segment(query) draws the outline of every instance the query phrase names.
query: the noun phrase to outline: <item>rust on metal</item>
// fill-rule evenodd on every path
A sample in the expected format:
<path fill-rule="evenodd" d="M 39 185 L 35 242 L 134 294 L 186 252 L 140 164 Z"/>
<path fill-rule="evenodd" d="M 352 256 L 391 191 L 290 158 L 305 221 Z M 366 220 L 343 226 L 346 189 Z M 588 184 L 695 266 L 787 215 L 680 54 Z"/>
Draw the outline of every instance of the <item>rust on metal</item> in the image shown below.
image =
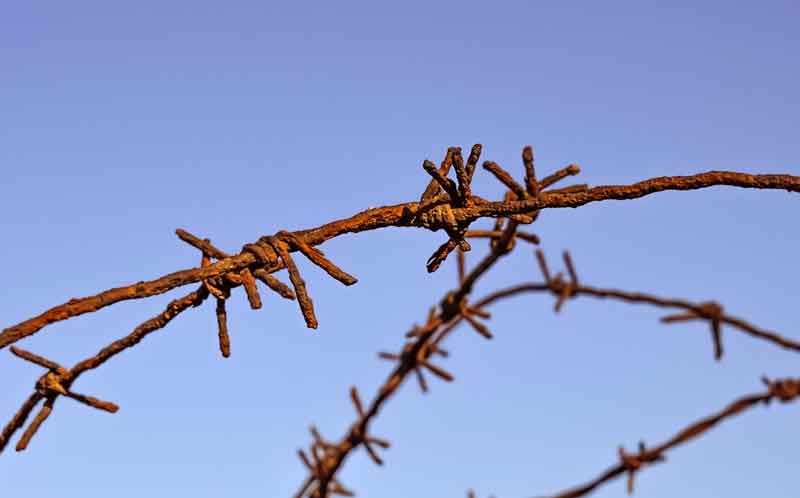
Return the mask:
<path fill-rule="evenodd" d="M 693 302 L 642 293 L 588 286 L 579 278 L 572 256 L 566 250 L 562 255 L 564 270 L 553 274 L 542 250 L 534 251 L 543 281 L 520 284 L 495 291 L 477 300 L 472 297 L 474 286 L 496 263 L 516 248 L 518 239 L 539 246 L 541 237 L 518 227 L 536 222 L 541 212 L 550 209 L 574 208 L 597 202 L 634 199 L 664 191 L 701 189 L 719 185 L 800 192 L 800 177 L 774 174 L 760 175 L 723 171 L 711 171 L 694 175 L 654 178 L 631 184 L 590 187 L 580 183 L 552 189 L 558 183 L 581 172 L 573 163 L 538 180 L 532 146 L 522 148 L 523 181 L 491 160 L 482 164 L 505 189 L 500 201 L 486 200 L 474 194 L 472 183 L 483 146 L 475 144 L 465 162 L 460 147 L 449 147 L 439 166 L 426 159 L 422 166 L 428 177 L 419 201 L 368 209 L 350 217 L 305 230 L 276 232 L 244 244 L 237 254 L 228 254 L 205 239 L 179 228 L 175 235 L 200 253 L 200 267 L 176 271 L 155 279 L 110 289 L 88 297 L 73 299 L 0 332 L 0 349 L 10 346 L 11 354 L 47 370 L 34 384 L 33 391 L 0 433 L 0 453 L 18 431 L 24 429 L 15 449 L 22 452 L 52 413 L 58 397 L 67 397 L 98 410 L 115 413 L 118 405 L 71 390 L 78 378 L 132 347 L 188 309 L 202 305 L 209 297 L 214 296 L 218 345 L 223 358 L 232 354 L 225 305 L 233 290 L 242 287 L 252 310 L 263 307 L 258 281 L 283 299 L 296 300 L 307 327 L 317 329 L 318 323 L 308 288 L 291 254 L 296 251 L 345 286 L 356 284 L 357 279 L 334 264 L 317 246 L 340 235 L 391 227 L 413 227 L 447 234 L 425 264 L 429 272 L 435 271 L 456 251 L 457 283 L 429 311 L 422 325 L 412 325 L 398 352 L 380 352 L 379 357 L 392 363 L 393 369 L 367 404 L 354 386 L 349 393 L 357 418 L 338 441 L 329 441 L 312 425 L 310 447 L 297 453 L 309 474 L 294 497 L 323 498 L 333 495 L 352 496 L 354 492 L 340 483 L 338 474 L 349 454 L 361 447 L 376 464 L 384 465 L 384 457 L 377 452 L 391 447 L 387 440 L 370 435 L 369 426 L 409 376 L 415 377 L 423 393 L 431 390 L 427 374 L 449 383 L 456 377 L 437 362 L 451 355 L 441 344 L 465 323 L 486 340 L 495 337 L 484 322 L 492 317 L 486 308 L 500 300 L 525 293 L 549 294 L 555 298 L 554 309 L 559 313 L 570 300 L 589 297 L 650 305 L 675 311 L 660 320 L 667 324 L 701 320 L 709 324 L 716 361 L 723 358 L 722 328 L 736 330 L 791 351 L 800 352 L 800 343 L 728 314 L 721 304 L 714 301 Z M 99 310 L 118 302 L 155 296 L 188 284 L 200 284 L 196 290 L 170 302 L 162 312 L 142 323 L 126 335 L 68 369 L 54 361 L 12 345 L 52 323 Z M 637 472 L 664 459 L 666 452 L 709 431 L 715 425 L 757 405 L 775 400 L 786 404 L 800 397 L 800 379 L 764 380 L 767 391 L 739 398 L 721 411 L 688 426 L 665 442 L 648 448 L 642 441 L 634 453 L 618 447 L 617 463 L 590 482 L 553 496 L 560 498 L 579 497 L 620 476 L 627 476 L 627 490 L 632 493 Z M 473 249 L 467 239 L 489 239 L 489 252 L 468 269 L 466 253 Z M 492 229 L 473 229 L 473 222 L 494 218 Z M 292 287 L 272 275 L 285 269 Z M 39 404 L 43 404 L 28 426 L 24 427 Z"/>

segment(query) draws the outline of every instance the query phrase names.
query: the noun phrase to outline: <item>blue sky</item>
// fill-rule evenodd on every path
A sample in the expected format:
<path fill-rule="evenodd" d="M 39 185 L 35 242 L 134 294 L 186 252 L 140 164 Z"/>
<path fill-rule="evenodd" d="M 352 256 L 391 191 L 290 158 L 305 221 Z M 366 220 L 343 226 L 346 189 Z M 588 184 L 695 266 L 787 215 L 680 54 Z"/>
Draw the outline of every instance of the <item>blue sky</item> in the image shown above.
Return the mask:
<path fill-rule="evenodd" d="M 719 169 L 800 175 L 797 5 L 793 3 L 653 2 L 382 2 L 309 4 L 189 1 L 120 3 L 80 2 L 11 2 L 0 10 L 0 211 L 3 294 L 0 323 L 7 327 L 65 300 L 197 265 L 199 255 L 172 235 L 178 226 L 208 238 L 230 253 L 263 234 L 313 227 L 372 206 L 415 200 L 428 182 L 421 160 L 440 160 L 447 147 L 484 143 L 484 155 L 521 176 L 520 149 L 532 143 L 541 173 L 578 162 L 582 180 L 595 186 Z M 355 415 L 346 393 L 353 384 L 368 398 L 390 370 L 374 352 L 399 349 L 404 332 L 455 283 L 453 263 L 428 276 L 424 263 L 443 235 L 420 230 L 390 229 L 332 239 L 322 249 L 360 282 L 346 289 L 304 261 L 299 262 L 322 323 L 316 333 L 305 328 L 295 305 L 266 295 L 264 310 L 251 312 L 241 294 L 229 306 L 233 357 L 219 358 L 213 306 L 197 308 L 77 383 L 74 389 L 119 403 L 120 412 L 110 416 L 64 400 L 25 453 L 5 452 L 0 459 L 2 497 L 196 496 L 291 496 L 305 475 L 294 451 L 311 441 L 306 428 L 314 422 L 330 438 L 339 438 Z M 360 451 L 349 460 L 340 478 L 361 495 L 386 498 L 464 496 L 467 488 L 504 498 L 545 495 L 590 479 L 615 461 L 616 446 L 658 441 L 743 394 L 761 390 L 759 376 L 800 376 L 794 355 L 727 330 L 725 361 L 716 364 L 704 325 L 662 326 L 657 310 L 589 299 L 570 302 L 554 316 L 551 297 L 529 295 L 498 304 L 490 324 L 497 338 L 489 343 L 466 329 L 451 338 L 446 366 L 457 378 L 452 385 L 434 381 L 426 397 L 410 382 L 386 408 L 372 430 L 395 443 L 378 469 Z M 659 194 L 644 199 L 545 212 L 534 227 L 552 261 L 568 247 L 585 283 L 723 303 L 730 313 L 798 339 L 796 194 L 717 188 L 701 192 Z M 794 436 L 800 405 L 757 409 L 670 454 L 668 462 L 639 475 L 637 497 L 705 496 L 796 497 Z M 55 324 L 19 345 L 71 366 L 161 310 L 175 293 Z M 0 357 L 0 413 L 9 418 L 42 372 L 4 352 Z M 500 263 L 478 288 L 476 294 L 539 277 L 531 250 L 524 247 Z M 501 198 L 500 185 L 479 170 L 474 189 L 485 198 Z M 622 480 L 592 495 L 611 498 L 625 492 Z"/>

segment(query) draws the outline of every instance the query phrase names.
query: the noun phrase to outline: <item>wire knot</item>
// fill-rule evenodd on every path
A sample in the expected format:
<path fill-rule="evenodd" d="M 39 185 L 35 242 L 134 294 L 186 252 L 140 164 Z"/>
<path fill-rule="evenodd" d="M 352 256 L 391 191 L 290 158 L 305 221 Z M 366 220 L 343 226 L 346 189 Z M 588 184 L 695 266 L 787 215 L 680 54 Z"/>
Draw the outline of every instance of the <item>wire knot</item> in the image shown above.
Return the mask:
<path fill-rule="evenodd" d="M 621 465 L 628 471 L 636 471 L 640 469 L 644 463 L 639 455 L 627 453 L 621 445 L 618 450 Z"/>
<path fill-rule="evenodd" d="M 273 247 L 271 243 L 271 237 L 262 237 L 255 243 L 245 244 L 242 249 L 243 252 L 248 252 L 253 255 L 260 264 L 266 267 L 274 267 L 278 265 L 278 255 Z"/>
<path fill-rule="evenodd" d="M 800 379 L 782 379 L 773 381 L 763 376 L 762 381 L 768 388 L 770 396 L 778 399 L 782 402 L 789 402 L 800 396 Z"/>
<path fill-rule="evenodd" d="M 446 203 L 434 206 L 422 213 L 419 217 L 419 222 L 421 226 L 432 231 L 436 231 L 440 229 L 444 229 L 454 231 L 459 231 L 459 226 L 451 205 Z"/>
<path fill-rule="evenodd" d="M 476 201 L 472 194 L 470 185 L 482 147 L 477 143 L 473 148 L 465 166 L 461 153 L 461 149 L 457 147 L 450 147 L 440 167 L 428 160 L 423 161 L 423 168 L 432 178 L 421 197 L 417 213 L 417 224 L 432 231 L 443 229 L 447 232 L 449 239 L 433 252 L 427 261 L 426 266 L 429 273 L 435 272 L 452 251 L 457 247 L 466 252 L 471 251 L 471 245 L 464 239 L 470 221 L 459 222 L 453 208 L 463 208 L 473 205 Z M 447 177 L 451 168 L 455 169 L 457 182 Z"/>
<path fill-rule="evenodd" d="M 47 372 L 38 379 L 35 386 L 36 391 L 43 396 L 53 395 L 51 394 L 67 395 L 68 393 L 64 385 L 71 383 L 72 377 L 68 371 L 62 367 L 55 371 L 52 370 Z"/>
<path fill-rule="evenodd" d="M 714 346 L 714 356 L 717 361 L 721 360 L 724 352 L 721 333 L 721 325 L 724 319 L 724 309 L 720 304 L 714 301 L 708 301 L 699 304 L 689 311 L 682 313 L 670 315 L 661 318 L 661 323 L 672 323 L 702 319 L 706 319 L 710 321 L 711 333 Z"/>
<path fill-rule="evenodd" d="M 664 457 L 659 453 L 655 453 L 647 450 L 643 441 L 640 441 L 638 447 L 638 453 L 627 453 L 622 445 L 618 449 L 618 454 L 621 465 L 627 473 L 627 492 L 629 495 L 633 493 L 635 481 L 635 475 L 645 464 L 650 463 L 664 461 Z"/>
<path fill-rule="evenodd" d="M 458 293 L 450 290 L 440 303 L 442 320 L 446 322 L 458 315 L 460 315 L 466 306 L 466 296 L 462 293 Z"/>
<path fill-rule="evenodd" d="M 723 307 L 718 303 L 714 301 L 710 301 L 699 304 L 699 307 L 705 317 L 711 320 L 715 320 L 719 321 L 723 314 Z"/>
<path fill-rule="evenodd" d="M 564 251 L 562 255 L 569 277 L 569 281 L 565 280 L 562 273 L 551 276 L 543 251 L 537 249 L 536 253 L 537 261 L 546 284 L 549 290 L 558 297 L 554 307 L 555 311 L 559 312 L 565 301 L 568 299 L 576 296 L 580 289 L 580 283 L 571 257 L 569 251 Z"/>

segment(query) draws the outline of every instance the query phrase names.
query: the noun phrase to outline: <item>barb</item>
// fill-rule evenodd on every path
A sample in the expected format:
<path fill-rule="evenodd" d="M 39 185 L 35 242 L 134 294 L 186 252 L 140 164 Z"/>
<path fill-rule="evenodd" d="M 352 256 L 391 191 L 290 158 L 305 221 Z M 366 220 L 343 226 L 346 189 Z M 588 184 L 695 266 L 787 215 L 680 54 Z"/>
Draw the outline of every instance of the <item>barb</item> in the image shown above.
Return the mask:
<path fill-rule="evenodd" d="M 276 234 L 276 237 L 282 238 L 292 244 L 313 263 L 321 268 L 325 271 L 332 277 L 344 285 L 349 286 L 357 283 L 357 279 L 342 270 L 323 255 L 322 252 L 305 243 L 302 239 L 290 232 L 285 231 L 281 231 Z"/>
<path fill-rule="evenodd" d="M 465 166 L 461 153 L 460 147 L 453 153 L 453 164 L 456 174 L 458 186 L 458 194 L 459 206 L 465 206 L 471 203 L 472 199 L 471 183 L 472 179 L 472 171 L 470 171 L 470 167 L 474 168 L 475 164 Z M 469 159 L 472 159 L 472 153 L 471 155 Z M 477 156 L 475 160 L 477 161 Z"/>
<path fill-rule="evenodd" d="M 502 236 L 502 230 L 469 230 L 465 232 L 465 238 L 488 238 L 495 242 Z M 540 244 L 540 239 L 537 234 L 525 232 L 519 230 L 515 233 L 514 237 L 535 245 Z"/>
<path fill-rule="evenodd" d="M 456 152 L 457 148 L 453 147 L 449 147 L 437 173 L 437 176 L 441 178 L 446 178 L 452 165 L 453 155 Z M 429 182 L 420 199 L 422 201 L 436 197 L 441 191 L 441 182 L 435 177 Z"/>
<path fill-rule="evenodd" d="M 541 188 L 544 189 L 549 187 L 567 177 L 576 175 L 580 173 L 580 167 L 575 164 L 571 164 L 566 167 L 544 178 L 540 183 Z"/>
<path fill-rule="evenodd" d="M 220 353 L 227 359 L 231 354 L 230 347 L 230 340 L 227 325 L 227 313 L 224 299 L 217 299 L 216 313 L 218 326 L 218 333 Z"/>
<path fill-rule="evenodd" d="M 513 193 L 514 193 L 517 199 L 522 200 L 526 199 L 528 195 L 525 189 L 512 178 L 510 174 L 499 165 L 491 161 L 487 161 L 483 163 L 483 168 L 490 172 Z"/>
<path fill-rule="evenodd" d="M 41 410 L 39 411 L 21 437 L 15 449 L 17 452 L 24 451 L 28 446 L 32 438 L 38 431 L 41 426 L 51 414 L 55 401 L 56 397 L 53 395 L 47 397 Z"/>
<path fill-rule="evenodd" d="M 314 312 L 313 303 L 307 292 L 305 282 L 302 278 L 291 256 L 285 243 L 280 240 L 271 240 L 270 243 L 278 254 L 285 265 L 289 274 L 297 299 L 302 314 L 308 327 L 314 329 L 318 328 L 318 322 Z"/>
<path fill-rule="evenodd" d="M 461 197 L 459 193 L 458 188 L 455 183 L 451 179 L 447 178 L 436 168 L 435 164 L 426 159 L 423 163 L 423 169 L 428 172 L 444 191 L 448 194 L 451 201 L 454 202 L 458 202 Z"/>
<path fill-rule="evenodd" d="M 538 198 L 540 187 L 536 179 L 533 148 L 530 145 L 523 147 L 522 158 L 525 169 L 525 182 L 527 194 L 534 198 Z"/>
<path fill-rule="evenodd" d="M 42 399 L 42 395 L 37 392 L 30 395 L 5 427 L 0 435 L 0 454 L 2 452 L 14 433 L 24 425 L 30 414 Z"/>

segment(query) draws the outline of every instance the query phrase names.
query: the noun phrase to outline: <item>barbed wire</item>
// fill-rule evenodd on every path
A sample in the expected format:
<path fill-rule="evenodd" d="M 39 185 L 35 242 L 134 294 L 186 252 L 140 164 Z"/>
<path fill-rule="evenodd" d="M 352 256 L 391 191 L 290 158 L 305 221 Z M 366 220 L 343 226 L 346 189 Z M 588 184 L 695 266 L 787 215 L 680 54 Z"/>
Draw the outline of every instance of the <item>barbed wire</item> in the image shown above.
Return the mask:
<path fill-rule="evenodd" d="M 668 190 L 692 190 L 718 185 L 800 192 L 800 177 L 785 175 L 753 175 L 735 172 L 715 171 L 688 176 L 658 177 L 632 184 L 592 187 L 582 184 L 549 188 L 581 171 L 577 165 L 569 165 L 537 181 L 532 147 L 523 148 L 524 181 L 518 184 L 499 164 L 487 160 L 481 165 L 508 189 L 502 201 L 489 201 L 473 194 L 471 184 L 483 147 L 477 143 L 464 162 L 460 148 L 451 147 L 438 167 L 427 159 L 422 166 L 431 178 L 418 202 L 373 208 L 315 228 L 293 232 L 282 230 L 244 245 L 239 253 L 232 255 L 184 229 L 176 229 L 177 237 L 201 252 L 200 266 L 66 302 L 0 332 L 0 350 L 34 334 L 51 323 L 96 311 L 121 301 L 151 297 L 188 284 L 201 283 L 197 289 L 169 303 L 164 311 L 137 326 L 133 331 L 68 369 L 56 362 L 12 345 L 11 354 L 45 368 L 34 389 L 0 434 L 0 453 L 42 401 L 43 405 L 16 444 L 17 451 L 25 450 L 41 425 L 50 416 L 58 397 L 68 397 L 97 409 L 115 413 L 118 405 L 72 391 L 72 385 L 79 377 L 142 341 L 147 335 L 166 326 L 180 314 L 214 296 L 219 346 L 223 358 L 231 355 L 231 340 L 227 325 L 226 301 L 234 288 L 242 287 L 253 310 L 263 307 L 257 281 L 284 299 L 296 300 L 308 328 L 319 326 L 312 300 L 291 254 L 298 252 L 344 286 L 354 285 L 358 280 L 337 266 L 316 246 L 339 235 L 390 227 L 413 227 L 445 232 L 448 239 L 434 251 L 426 263 L 429 272 L 435 272 L 453 251 L 457 254 L 458 286 L 446 294 L 429 313 L 424 325 L 411 328 L 399 353 L 381 352 L 378 356 L 396 365 L 369 405 L 365 405 L 356 387 L 349 391 L 358 418 L 337 444 L 324 439 L 315 427 L 310 428 L 313 440 L 308 452 L 300 450 L 299 455 L 309 474 L 295 497 L 323 498 L 332 494 L 353 495 L 338 480 L 337 473 L 351 452 L 362 446 L 375 463 L 384 464 L 377 449 L 389 449 L 389 441 L 369 434 L 369 424 L 409 375 L 414 375 L 424 393 L 429 389 L 426 372 L 449 382 L 454 376 L 433 362 L 433 358 L 450 354 L 440 344 L 464 321 L 486 340 L 494 336 L 483 321 L 491 317 L 486 308 L 498 300 L 525 292 L 541 292 L 553 294 L 557 313 L 567 301 L 581 295 L 678 309 L 682 312 L 662 317 L 663 324 L 703 319 L 709 323 L 717 361 L 723 356 L 722 333 L 723 324 L 792 351 L 800 351 L 800 343 L 724 313 L 721 305 L 713 301 L 697 303 L 639 293 L 585 286 L 579 280 L 569 252 L 563 254 L 566 271 L 552 275 L 541 250 L 535 252 L 544 281 L 501 289 L 474 302 L 468 301 L 475 283 L 504 256 L 514 250 L 518 239 L 537 246 L 540 242 L 538 235 L 519 230 L 519 226 L 534 223 L 542 210 L 582 206 L 592 202 L 633 199 Z M 798 396 L 800 381 L 788 379 L 767 382 L 768 393 L 743 398 L 717 414 L 689 427 L 665 444 L 630 455 L 620 448 L 620 463 L 590 483 L 556 496 L 582 496 L 603 483 L 627 472 L 631 490 L 633 476 L 642 466 L 661 460 L 663 452 L 705 432 L 718 422 L 755 405 L 776 398 L 787 402 Z M 467 273 L 464 254 L 472 249 L 468 239 L 489 239 L 489 253 Z M 473 221 L 495 218 L 492 230 L 471 229 Z M 291 287 L 271 275 L 284 269 L 288 272 Z M 448 177 L 453 169 L 457 180 Z"/>
<path fill-rule="evenodd" d="M 723 315 L 721 305 L 705 303 L 695 304 L 681 299 L 669 299 L 647 294 L 586 286 L 579 283 L 574 264 L 568 251 L 562 254 L 570 280 L 566 281 L 561 273 L 552 276 L 542 251 L 537 249 L 536 256 L 545 282 L 523 284 L 496 291 L 470 304 L 465 300 L 469 293 L 463 290 L 470 279 L 473 283 L 501 256 L 507 253 L 516 227 L 513 222 L 496 240 L 490 255 L 483 259 L 469 275 L 465 276 L 463 252 L 459 252 L 458 271 L 460 286 L 447 294 L 438 307 L 429 312 L 425 327 L 414 326 L 405 336 L 416 340 L 405 343 L 400 353 L 380 352 L 378 357 L 399 363 L 379 389 L 368 410 L 364 410 L 356 387 L 351 387 L 351 397 L 358 413 L 358 419 L 339 443 L 330 443 L 321 438 L 317 429 L 312 427 L 313 441 L 309 452 L 312 456 L 313 464 L 301 449 L 300 455 L 310 474 L 294 497 L 321 498 L 330 495 L 353 493 L 338 482 L 336 475 L 348 454 L 363 444 L 374 462 L 382 466 L 383 462 L 370 445 L 371 439 L 367 434 L 368 426 L 407 377 L 414 373 L 423 392 L 428 392 L 428 384 L 423 374 L 425 369 L 449 383 L 455 379 L 452 374 L 429 362 L 432 355 L 449 356 L 449 352 L 441 348 L 441 342 L 462 323 L 466 322 L 480 335 L 487 339 L 494 337 L 487 326 L 477 319 L 491 317 L 486 308 L 499 301 L 522 293 L 537 292 L 552 293 L 556 298 L 555 311 L 559 313 L 565 301 L 581 295 L 683 309 L 688 312 L 661 318 L 662 323 L 704 319 L 710 322 L 717 360 L 721 359 L 721 323 L 725 323 L 753 336 L 795 351 L 800 351 L 800 343 L 782 337 L 773 332 L 766 332 L 740 319 Z M 642 443 L 637 454 L 628 454 L 620 447 L 620 463 L 589 483 L 553 496 L 553 498 L 573 498 L 587 494 L 600 485 L 627 472 L 629 480 L 628 489 L 632 492 L 634 475 L 643 465 L 662 461 L 666 451 L 702 434 L 720 422 L 758 404 L 777 399 L 783 402 L 792 401 L 800 395 L 800 379 L 765 380 L 768 392 L 743 397 L 719 413 L 692 424 L 670 440 L 652 449 L 646 449 Z M 387 442 L 380 447 L 389 448 Z"/>
<path fill-rule="evenodd" d="M 605 471 L 598 477 L 587 483 L 549 497 L 552 498 L 575 498 L 587 495 L 599 486 L 612 480 L 624 474 L 627 475 L 627 490 L 629 495 L 633 492 L 636 473 L 648 465 L 665 461 L 665 452 L 700 436 L 721 422 L 754 407 L 760 404 L 768 404 L 774 400 L 786 403 L 796 400 L 800 393 L 800 378 L 788 378 L 773 381 L 765 377 L 761 379 L 767 388 L 765 392 L 748 395 L 740 398 L 718 412 L 691 424 L 666 441 L 652 448 L 647 448 L 644 442 L 640 441 L 637 453 L 628 453 L 621 445 L 618 449 L 619 462 Z"/>

